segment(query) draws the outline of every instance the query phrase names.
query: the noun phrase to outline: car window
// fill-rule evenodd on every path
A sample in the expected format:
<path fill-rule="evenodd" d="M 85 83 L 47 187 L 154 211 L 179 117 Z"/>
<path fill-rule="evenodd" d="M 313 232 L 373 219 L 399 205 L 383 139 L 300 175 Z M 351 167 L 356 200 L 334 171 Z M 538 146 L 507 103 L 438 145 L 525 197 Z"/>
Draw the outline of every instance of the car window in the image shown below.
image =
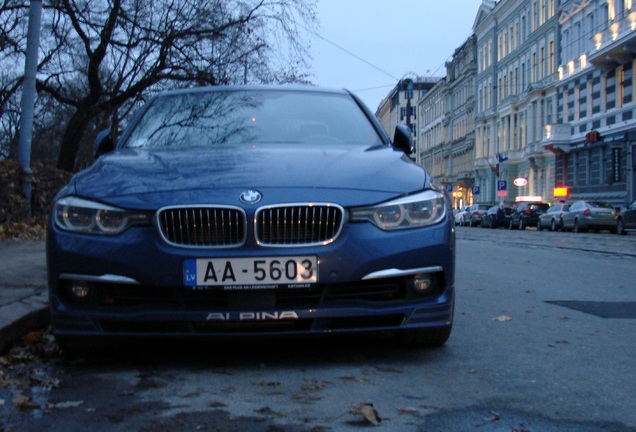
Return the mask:
<path fill-rule="evenodd" d="M 128 148 L 178 148 L 219 145 L 235 145 L 261 143 L 280 143 L 334 145 L 344 144 L 349 145 L 353 144 L 367 147 L 382 144 L 382 140 L 364 113 L 349 95 L 332 93 L 271 91 L 229 91 L 216 91 L 167 94 L 156 98 L 135 125 L 124 146 Z"/>
<path fill-rule="evenodd" d="M 590 203 L 589 203 L 591 207 L 598 208 L 613 208 L 611 204 L 604 202 L 592 202 Z"/>

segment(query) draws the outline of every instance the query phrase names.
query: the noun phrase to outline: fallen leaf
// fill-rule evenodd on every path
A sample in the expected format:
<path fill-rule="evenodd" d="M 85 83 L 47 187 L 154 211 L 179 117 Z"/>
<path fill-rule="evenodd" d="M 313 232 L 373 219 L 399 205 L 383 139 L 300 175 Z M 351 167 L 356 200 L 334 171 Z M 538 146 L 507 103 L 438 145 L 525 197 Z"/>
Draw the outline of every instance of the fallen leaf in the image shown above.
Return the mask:
<path fill-rule="evenodd" d="M 374 407 L 372 403 L 362 403 L 350 411 L 351 414 L 357 414 L 362 415 L 365 421 L 371 424 L 375 425 L 379 425 L 382 420 L 378 412 Z"/>
<path fill-rule="evenodd" d="M 22 338 L 22 339 L 24 343 L 31 344 L 39 343 L 42 339 L 42 333 L 37 331 L 33 331 L 28 333 Z"/>
<path fill-rule="evenodd" d="M 397 408 L 397 411 L 401 414 L 409 414 L 414 415 L 419 413 L 419 411 L 415 408 L 410 407 L 407 407 L 403 408 Z"/>
<path fill-rule="evenodd" d="M 56 403 L 51 405 L 52 408 L 62 409 L 79 407 L 80 406 L 84 404 L 84 401 L 65 401 L 67 402 L 62 402 Z"/>
<path fill-rule="evenodd" d="M 511 317 L 506 315 L 502 315 L 495 318 L 493 319 L 496 321 L 502 322 L 511 321 L 512 319 Z"/>
<path fill-rule="evenodd" d="M 18 409 L 23 410 L 33 409 L 40 408 L 40 404 L 33 402 L 31 398 L 24 395 L 20 393 L 13 398 L 12 402 Z"/>
<path fill-rule="evenodd" d="M 499 421 L 501 418 L 500 414 L 496 412 L 492 411 L 490 411 L 490 414 L 493 415 L 489 418 L 485 418 L 484 421 L 494 422 L 495 421 Z"/>
<path fill-rule="evenodd" d="M 255 410 L 256 413 L 267 416 L 274 416 L 285 417 L 289 414 L 281 412 L 277 412 L 266 406 L 261 408 L 257 410 Z"/>
<path fill-rule="evenodd" d="M 398 368 L 386 366 L 376 366 L 375 369 L 381 372 L 396 373 L 403 373 L 403 370 Z"/>
<path fill-rule="evenodd" d="M 253 384 L 258 386 L 267 387 L 274 387 L 279 386 L 282 384 L 280 382 L 274 381 L 259 381 L 261 382 L 253 383 Z"/>

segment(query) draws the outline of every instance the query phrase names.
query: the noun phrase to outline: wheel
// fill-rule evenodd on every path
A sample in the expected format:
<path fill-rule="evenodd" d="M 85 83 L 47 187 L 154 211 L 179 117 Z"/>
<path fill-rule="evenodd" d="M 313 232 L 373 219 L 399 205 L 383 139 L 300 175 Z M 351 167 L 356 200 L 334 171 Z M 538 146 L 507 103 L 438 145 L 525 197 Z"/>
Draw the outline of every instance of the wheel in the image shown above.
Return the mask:
<path fill-rule="evenodd" d="M 574 222 L 573 232 L 577 233 L 581 232 L 581 230 L 578 219 L 575 219 Z"/>
<path fill-rule="evenodd" d="M 511 217 L 508 228 L 511 230 L 513 230 L 515 228 L 514 223 L 512 218 Z"/>
<path fill-rule="evenodd" d="M 440 347 L 445 344 L 450 336 L 452 328 L 452 324 L 451 326 L 438 328 L 426 329 L 407 330 L 400 332 L 397 334 L 401 342 L 407 345 L 434 347 Z"/>
<path fill-rule="evenodd" d="M 553 218 L 551 222 L 550 230 L 554 232 L 558 230 L 557 227 L 556 222 Z"/>
<path fill-rule="evenodd" d="M 524 222 L 522 218 L 520 218 L 519 221 L 519 230 L 525 230 L 526 227 Z"/>
<path fill-rule="evenodd" d="M 542 231 L 543 229 L 543 227 L 540 220 L 537 223 L 537 229 L 538 231 Z"/>
<path fill-rule="evenodd" d="M 624 223 L 621 217 L 617 221 L 616 229 L 616 233 L 620 235 L 626 235 L 627 233 L 625 230 Z"/>

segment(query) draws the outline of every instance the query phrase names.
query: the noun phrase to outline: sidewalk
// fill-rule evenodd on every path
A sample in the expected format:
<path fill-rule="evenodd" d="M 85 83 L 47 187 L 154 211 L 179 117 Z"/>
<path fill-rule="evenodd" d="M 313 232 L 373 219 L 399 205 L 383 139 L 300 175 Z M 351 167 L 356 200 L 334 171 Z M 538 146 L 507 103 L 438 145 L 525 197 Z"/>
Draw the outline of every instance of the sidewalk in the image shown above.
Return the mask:
<path fill-rule="evenodd" d="M 29 331 L 45 327 L 49 320 L 46 274 L 45 241 L 0 241 L 0 355 L 4 353 L 13 343 Z"/>

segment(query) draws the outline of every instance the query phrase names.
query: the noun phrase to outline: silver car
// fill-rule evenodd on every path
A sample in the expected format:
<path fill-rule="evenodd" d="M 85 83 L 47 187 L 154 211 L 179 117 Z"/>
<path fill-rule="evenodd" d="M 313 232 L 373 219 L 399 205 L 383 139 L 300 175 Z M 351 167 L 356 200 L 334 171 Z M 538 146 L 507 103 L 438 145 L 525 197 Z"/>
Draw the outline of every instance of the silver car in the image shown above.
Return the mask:
<path fill-rule="evenodd" d="M 562 214 L 563 229 L 567 231 L 570 230 L 576 232 L 591 230 L 599 231 L 606 230 L 616 234 L 616 221 L 614 208 L 611 204 L 604 202 L 579 200 L 575 202 L 570 206 L 569 211 Z"/>

